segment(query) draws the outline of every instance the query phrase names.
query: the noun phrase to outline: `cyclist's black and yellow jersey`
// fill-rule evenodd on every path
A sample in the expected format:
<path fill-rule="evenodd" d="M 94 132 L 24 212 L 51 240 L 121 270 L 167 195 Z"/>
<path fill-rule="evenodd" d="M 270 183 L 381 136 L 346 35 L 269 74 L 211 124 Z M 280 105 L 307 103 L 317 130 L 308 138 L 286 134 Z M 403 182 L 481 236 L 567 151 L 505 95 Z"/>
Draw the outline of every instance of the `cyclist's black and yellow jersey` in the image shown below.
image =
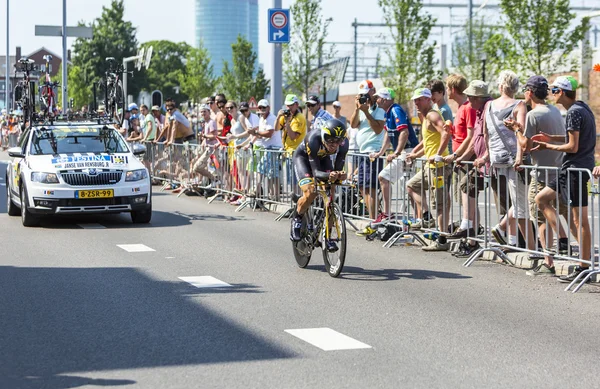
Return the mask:
<path fill-rule="evenodd" d="M 311 131 L 297 148 L 293 155 L 293 160 L 294 170 L 298 181 L 298 185 L 302 186 L 313 182 L 314 177 L 323 180 L 328 180 L 330 171 L 342 171 L 344 167 L 346 155 L 349 147 L 349 142 L 347 139 L 340 145 L 335 153 L 329 153 L 322 140 L 320 131 Z M 336 154 L 335 162 L 332 161 L 332 154 Z"/>

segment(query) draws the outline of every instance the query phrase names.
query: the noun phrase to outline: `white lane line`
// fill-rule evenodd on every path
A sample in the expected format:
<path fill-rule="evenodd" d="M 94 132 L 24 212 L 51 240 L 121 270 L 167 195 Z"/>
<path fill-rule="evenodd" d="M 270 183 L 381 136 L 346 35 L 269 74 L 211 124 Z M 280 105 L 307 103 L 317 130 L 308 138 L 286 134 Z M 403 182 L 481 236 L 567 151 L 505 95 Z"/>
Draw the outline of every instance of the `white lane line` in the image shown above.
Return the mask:
<path fill-rule="evenodd" d="M 6 186 L 6 184 L 4 183 L 0 183 L 0 186 Z"/>
<path fill-rule="evenodd" d="M 195 276 L 191 277 L 177 277 L 181 280 L 189 283 L 193 286 L 199 288 L 205 288 L 228 287 L 232 287 L 232 285 L 217 279 L 211 276 Z"/>
<path fill-rule="evenodd" d="M 325 351 L 359 349 L 372 348 L 371 346 L 354 339 L 329 328 L 311 328 L 307 329 L 298 329 L 284 330 L 288 333 Z"/>
<path fill-rule="evenodd" d="M 100 224 L 96 223 L 81 223 L 83 224 L 78 224 L 76 225 L 84 229 L 106 229 L 106 227 Z"/>
<path fill-rule="evenodd" d="M 145 245 L 141 244 L 124 244 L 120 245 L 116 245 L 125 251 L 132 252 L 144 252 L 155 251 L 155 250 Z"/>

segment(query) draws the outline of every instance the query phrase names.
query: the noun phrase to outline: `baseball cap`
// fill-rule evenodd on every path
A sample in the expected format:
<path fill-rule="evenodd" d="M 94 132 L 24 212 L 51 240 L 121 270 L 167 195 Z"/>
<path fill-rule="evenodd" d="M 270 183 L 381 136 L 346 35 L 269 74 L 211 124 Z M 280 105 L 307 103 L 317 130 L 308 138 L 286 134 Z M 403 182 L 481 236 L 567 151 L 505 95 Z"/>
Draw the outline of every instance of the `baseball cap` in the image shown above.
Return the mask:
<path fill-rule="evenodd" d="M 340 102 L 338 101 L 334 101 L 332 105 L 335 107 L 340 107 L 342 106 Z"/>
<path fill-rule="evenodd" d="M 373 83 L 369 80 L 365 80 L 361 82 L 358 87 L 358 93 L 360 93 L 364 94 L 368 93 L 370 89 L 373 89 Z"/>
<path fill-rule="evenodd" d="M 535 75 L 528 79 L 525 85 L 525 88 L 542 89 L 547 89 L 548 87 L 548 81 L 543 76 Z"/>
<path fill-rule="evenodd" d="M 489 97 L 490 95 L 488 91 L 488 84 L 483 81 L 479 80 L 473 80 L 469 85 L 464 91 L 463 93 L 468 96 L 479 97 Z"/>
<path fill-rule="evenodd" d="M 138 110 L 138 108 L 137 104 L 133 103 L 131 103 L 130 105 L 129 103 L 128 110 L 130 111 L 134 110 Z"/>
<path fill-rule="evenodd" d="M 199 109 L 200 111 L 201 112 L 206 110 L 207 111 L 211 111 L 210 106 L 207 104 L 202 104 Z"/>
<path fill-rule="evenodd" d="M 285 100 L 285 105 L 291 105 L 295 103 L 299 103 L 299 100 L 297 96 L 293 94 L 287 94 Z"/>
<path fill-rule="evenodd" d="M 104 112 L 105 110 L 105 106 L 103 105 L 99 105 L 97 111 L 100 112 Z"/>
<path fill-rule="evenodd" d="M 558 76 L 551 85 L 553 87 L 557 87 L 564 90 L 569 91 L 574 91 L 576 90 L 578 86 L 578 82 L 577 81 L 574 77 L 570 76 Z"/>
<path fill-rule="evenodd" d="M 395 98 L 395 94 L 396 95 L 394 90 L 390 88 L 382 88 L 374 95 L 377 96 L 378 96 L 386 100 L 392 100 Z"/>
<path fill-rule="evenodd" d="M 239 105 L 239 109 L 242 110 L 248 110 L 249 108 L 249 103 L 245 102 L 241 102 Z"/>
<path fill-rule="evenodd" d="M 260 107 L 270 107 L 270 106 L 269 102 L 265 99 L 261 99 L 258 103 L 257 106 Z"/>
<path fill-rule="evenodd" d="M 152 105 L 151 111 L 160 111 L 160 107 L 158 105 L 154 105 L 153 107 Z"/>
<path fill-rule="evenodd" d="M 307 100 L 306 103 L 309 104 L 319 104 L 320 102 L 320 100 L 318 96 L 314 95 L 310 95 Z"/>
<path fill-rule="evenodd" d="M 431 98 L 432 96 L 431 91 L 427 88 L 419 88 L 414 91 L 412 96 L 411 99 L 412 100 L 419 99 L 417 98 L 424 97 Z"/>

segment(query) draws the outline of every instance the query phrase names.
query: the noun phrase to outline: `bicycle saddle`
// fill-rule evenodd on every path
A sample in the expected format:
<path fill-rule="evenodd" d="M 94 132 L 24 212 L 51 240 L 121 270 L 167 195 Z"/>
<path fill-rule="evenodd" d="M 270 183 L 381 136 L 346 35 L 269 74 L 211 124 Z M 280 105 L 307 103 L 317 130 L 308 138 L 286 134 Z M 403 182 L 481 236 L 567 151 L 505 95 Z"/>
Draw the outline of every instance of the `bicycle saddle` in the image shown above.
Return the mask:
<path fill-rule="evenodd" d="M 34 63 L 35 61 L 31 59 L 29 59 L 26 57 L 22 57 L 18 62 L 23 64 L 30 63 Z"/>
<path fill-rule="evenodd" d="M 49 55 L 44 55 L 43 58 L 44 60 L 49 62 L 50 61 L 53 59 L 52 55 L 47 54 Z"/>
<path fill-rule="evenodd" d="M 115 60 L 115 58 L 113 57 L 107 57 L 104 59 L 108 62 L 114 62 Z"/>

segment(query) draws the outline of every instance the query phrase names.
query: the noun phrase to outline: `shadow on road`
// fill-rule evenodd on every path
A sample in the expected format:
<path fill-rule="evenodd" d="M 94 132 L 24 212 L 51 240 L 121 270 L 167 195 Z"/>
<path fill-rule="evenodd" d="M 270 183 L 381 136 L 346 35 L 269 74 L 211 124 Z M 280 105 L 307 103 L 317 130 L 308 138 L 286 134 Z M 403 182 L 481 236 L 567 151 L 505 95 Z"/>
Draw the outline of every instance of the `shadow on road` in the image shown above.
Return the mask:
<path fill-rule="evenodd" d="M 179 282 L 158 281 L 135 269 L 129 268 L 34 268 L 5 266 L 0 268 L 0 313 L 0 388 L 32 389 L 37 388 L 65 389 L 85 385 L 127 385 L 135 382 L 128 380 L 107 380 L 81 377 L 88 371 L 120 370 L 169 366 L 194 365 L 289 358 L 297 357 L 292 353 L 205 307 L 201 300 L 188 297 L 208 292 Z M 257 292 L 255 285 L 241 284 L 228 289 L 212 290 L 207 293 Z M 76 371 L 77 376 L 69 376 Z"/>
<path fill-rule="evenodd" d="M 473 277 L 463 275 L 456 273 L 414 269 L 366 269 L 358 267 L 348 266 L 344 266 L 343 270 L 338 278 L 342 279 L 358 281 L 391 281 L 398 280 L 405 278 L 420 280 L 447 279 L 469 279 Z M 309 265 L 306 269 L 325 272 L 324 265 Z"/>

